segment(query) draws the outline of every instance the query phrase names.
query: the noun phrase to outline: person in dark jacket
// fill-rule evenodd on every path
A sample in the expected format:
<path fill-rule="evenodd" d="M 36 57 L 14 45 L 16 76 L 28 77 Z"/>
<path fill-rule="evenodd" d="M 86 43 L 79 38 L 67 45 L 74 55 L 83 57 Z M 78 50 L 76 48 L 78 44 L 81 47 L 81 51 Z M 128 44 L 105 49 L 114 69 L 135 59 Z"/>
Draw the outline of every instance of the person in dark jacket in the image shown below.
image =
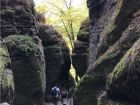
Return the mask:
<path fill-rule="evenodd" d="M 66 105 L 68 101 L 68 93 L 66 89 L 64 87 L 61 93 L 60 92 L 59 103 L 61 98 L 62 100 L 63 105 Z"/>

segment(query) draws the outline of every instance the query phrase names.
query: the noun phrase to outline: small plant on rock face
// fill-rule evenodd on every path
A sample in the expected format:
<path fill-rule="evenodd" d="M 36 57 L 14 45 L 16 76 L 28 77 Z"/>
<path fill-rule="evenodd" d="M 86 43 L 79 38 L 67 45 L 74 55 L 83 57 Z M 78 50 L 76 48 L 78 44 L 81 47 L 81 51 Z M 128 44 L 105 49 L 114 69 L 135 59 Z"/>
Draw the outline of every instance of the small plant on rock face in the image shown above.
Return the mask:
<path fill-rule="evenodd" d="M 37 52 L 37 46 L 34 42 L 32 38 L 26 34 L 27 35 L 22 36 L 24 35 L 13 35 L 9 36 L 4 39 L 6 43 L 9 48 L 15 48 L 19 50 L 25 54 L 25 56 L 29 56 L 31 53 L 32 51 L 36 56 Z"/>

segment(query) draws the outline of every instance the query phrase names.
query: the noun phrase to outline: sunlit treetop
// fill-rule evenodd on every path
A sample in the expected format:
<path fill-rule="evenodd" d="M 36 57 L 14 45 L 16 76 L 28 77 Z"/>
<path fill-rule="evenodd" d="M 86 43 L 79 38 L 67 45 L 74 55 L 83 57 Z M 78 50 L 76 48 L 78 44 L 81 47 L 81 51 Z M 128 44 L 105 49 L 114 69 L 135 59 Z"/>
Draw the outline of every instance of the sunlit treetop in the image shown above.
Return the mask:
<path fill-rule="evenodd" d="M 73 44 L 76 39 L 77 34 L 79 30 L 82 21 L 84 21 L 88 16 L 88 11 L 86 3 L 86 0 L 85 0 L 78 6 L 73 6 L 75 5 L 73 1 L 72 3 L 72 0 L 44 0 L 38 5 L 37 5 L 35 9 L 39 12 L 44 13 L 46 18 L 46 24 L 52 25 L 53 26 L 60 32 L 67 42 L 70 48 L 73 49 Z"/>

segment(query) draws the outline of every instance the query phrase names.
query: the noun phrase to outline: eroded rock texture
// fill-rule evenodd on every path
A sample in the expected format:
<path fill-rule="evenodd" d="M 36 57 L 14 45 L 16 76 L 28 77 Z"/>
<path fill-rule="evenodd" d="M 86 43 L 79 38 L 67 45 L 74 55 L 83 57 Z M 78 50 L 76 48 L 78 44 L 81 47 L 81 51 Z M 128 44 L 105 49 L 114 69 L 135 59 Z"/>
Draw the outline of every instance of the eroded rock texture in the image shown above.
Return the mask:
<path fill-rule="evenodd" d="M 0 23 L 1 21 L 1 35 L 2 37 L 6 37 L 10 35 L 17 34 L 21 34 L 21 35 L 25 34 L 29 33 L 28 34 L 32 36 L 35 35 L 36 35 L 36 26 L 35 13 L 33 0 L 1 0 L 1 13 L 0 11 L 1 18 Z"/>
<path fill-rule="evenodd" d="M 52 100 L 50 95 L 51 89 L 55 84 L 56 82 L 60 85 L 58 86 L 61 90 L 63 88 L 61 87 L 66 87 L 68 89 L 72 86 L 74 86 L 75 85 L 73 80 L 74 79 L 70 80 L 69 75 L 70 66 L 71 64 L 69 52 L 69 49 L 65 41 L 60 33 L 51 26 L 50 25 L 46 25 L 41 23 L 38 23 L 38 35 L 41 40 L 42 38 L 42 42 L 44 47 L 44 51 L 46 67 L 46 102 L 50 102 Z"/>
<path fill-rule="evenodd" d="M 89 44 L 90 28 L 90 22 L 88 17 L 83 23 L 82 21 L 82 23 L 77 36 L 77 39 L 74 43 L 74 49 L 72 55 L 72 62 L 74 69 L 75 67 L 76 73 L 80 78 L 85 74 L 85 73 L 88 67 L 88 58 L 89 54 L 88 56 L 89 52 Z"/>
<path fill-rule="evenodd" d="M 0 19 L 2 32 L 1 30 L 1 36 L 5 41 L 5 42 L 8 47 L 8 49 L 10 56 L 14 78 L 15 90 L 14 105 L 44 105 L 44 94 L 46 94 L 46 102 L 50 102 L 51 98 L 50 93 L 51 88 L 53 87 L 56 82 L 59 84 L 60 89 L 62 89 L 62 87 L 66 87 L 68 91 L 69 88 L 72 93 L 72 91 L 75 85 L 74 81 L 72 77 L 69 73 L 70 65 L 71 65 L 70 58 L 69 49 L 66 43 L 61 34 L 60 34 L 51 26 L 43 24 L 45 23 L 45 18 L 43 14 L 41 13 L 37 13 L 34 9 L 34 5 L 33 0 L 1 0 L 2 7 L 1 8 L 0 14 L 2 18 Z M 38 28 L 36 24 L 38 20 L 38 24 Z"/>
<path fill-rule="evenodd" d="M 42 44 L 41 45 L 41 40 L 35 37 L 33 38 L 27 35 L 23 36 L 24 35 L 11 35 L 7 37 L 6 36 L 5 40 L 9 50 L 12 66 L 12 70 L 14 75 L 14 79 L 15 87 L 16 93 L 15 91 L 14 105 L 34 105 L 34 104 L 38 105 L 42 105 L 44 104 L 44 100 L 45 86 L 46 86 L 45 82 L 45 62 Z"/>
<path fill-rule="evenodd" d="M 140 1 L 138 0 L 133 1 L 127 0 L 119 0 L 121 1 L 113 0 L 87 0 L 88 5 L 90 14 L 90 18 L 92 27 L 90 47 L 90 65 L 91 65 L 76 87 L 74 93 L 74 98 L 75 104 L 80 105 L 97 105 L 97 100 L 99 105 L 110 105 L 108 104 L 117 105 L 120 103 L 122 105 L 139 105 L 140 101 L 139 100 L 140 97 L 136 94 L 139 94 L 139 70 L 138 72 L 139 64 L 139 39 L 140 31 L 139 27 L 140 23 L 139 21 L 140 11 L 139 13 L 140 5 Z M 99 97 L 102 91 L 107 91 L 107 95 L 106 98 Z M 113 100 L 114 96 L 117 102 L 110 103 L 107 99 L 110 98 L 109 100 Z M 125 97 L 119 100 L 117 97 Z M 129 100 L 131 103 L 127 104 Z M 104 100 L 104 102 L 100 101 Z"/>
<path fill-rule="evenodd" d="M 11 105 L 13 104 L 14 94 L 15 89 L 15 85 L 13 81 L 13 74 L 11 68 L 11 62 L 7 47 L 6 46 L 6 45 L 0 36 L 0 104 L 5 102 Z"/>
<path fill-rule="evenodd" d="M 44 98 L 46 83 L 45 85 L 46 80 L 45 75 L 45 62 L 43 48 L 41 40 L 37 37 L 36 22 L 36 16 L 34 8 L 34 4 L 32 0 L 1 0 L 1 5 L 2 3 L 1 10 L 1 30 L 2 28 L 1 35 L 4 40 L 5 40 L 10 56 L 14 78 L 15 90 L 14 100 L 13 104 L 16 105 L 44 105 Z"/>

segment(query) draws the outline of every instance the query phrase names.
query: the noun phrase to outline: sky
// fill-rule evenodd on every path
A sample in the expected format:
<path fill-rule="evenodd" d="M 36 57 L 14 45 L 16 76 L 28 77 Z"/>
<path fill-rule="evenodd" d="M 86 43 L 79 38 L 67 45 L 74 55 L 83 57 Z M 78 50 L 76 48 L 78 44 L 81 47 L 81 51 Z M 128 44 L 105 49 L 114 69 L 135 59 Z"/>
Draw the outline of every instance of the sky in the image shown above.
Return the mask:
<path fill-rule="evenodd" d="M 85 0 L 72 0 L 73 2 L 73 6 L 77 7 L 75 6 L 77 6 Z M 42 0 L 34 0 L 34 1 L 36 5 L 40 4 Z"/>

